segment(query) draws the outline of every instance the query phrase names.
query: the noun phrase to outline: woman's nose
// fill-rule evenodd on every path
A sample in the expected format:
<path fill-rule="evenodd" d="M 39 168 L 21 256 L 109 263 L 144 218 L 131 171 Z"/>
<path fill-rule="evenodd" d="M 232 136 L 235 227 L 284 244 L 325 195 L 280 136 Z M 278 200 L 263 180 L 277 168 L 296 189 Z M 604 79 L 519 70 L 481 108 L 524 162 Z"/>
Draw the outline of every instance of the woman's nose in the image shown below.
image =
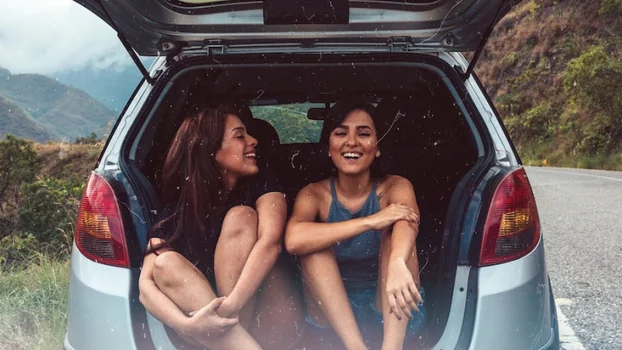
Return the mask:
<path fill-rule="evenodd" d="M 258 140 L 252 136 L 251 135 L 247 135 L 249 136 L 249 145 L 252 146 L 256 146 L 258 144 Z"/>
<path fill-rule="evenodd" d="M 347 145 L 356 145 L 357 141 L 356 134 L 348 134 L 348 136 L 346 142 Z"/>

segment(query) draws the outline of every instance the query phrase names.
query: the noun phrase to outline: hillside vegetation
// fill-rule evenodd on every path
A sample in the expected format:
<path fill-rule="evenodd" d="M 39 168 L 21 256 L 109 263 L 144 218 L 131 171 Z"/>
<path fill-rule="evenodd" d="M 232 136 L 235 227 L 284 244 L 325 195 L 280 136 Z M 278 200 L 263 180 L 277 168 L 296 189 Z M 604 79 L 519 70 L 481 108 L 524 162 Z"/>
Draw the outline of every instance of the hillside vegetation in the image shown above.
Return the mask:
<path fill-rule="evenodd" d="M 476 72 L 494 101 L 524 161 L 529 164 L 542 164 L 622 170 L 622 0 L 533 0 L 522 2 L 498 24 L 477 66 Z"/>
<path fill-rule="evenodd" d="M 22 350 L 39 349 L 57 349 L 61 347 L 66 327 L 66 322 L 69 281 L 69 256 L 78 204 L 88 175 L 93 168 L 103 144 L 90 137 L 81 140 L 91 144 L 35 144 L 31 141 L 9 135 L 0 141 L 0 349 Z"/>
<path fill-rule="evenodd" d="M 0 125 L 0 134 L 11 134 L 40 141 L 68 139 L 73 140 L 78 137 L 89 135 L 93 132 L 103 136 L 107 126 L 115 119 L 115 115 L 102 104 L 82 91 L 62 84 L 48 77 L 37 74 L 11 74 L 8 70 L 0 68 L 0 107 L 3 111 L 2 117 L 10 122 L 2 121 Z"/>

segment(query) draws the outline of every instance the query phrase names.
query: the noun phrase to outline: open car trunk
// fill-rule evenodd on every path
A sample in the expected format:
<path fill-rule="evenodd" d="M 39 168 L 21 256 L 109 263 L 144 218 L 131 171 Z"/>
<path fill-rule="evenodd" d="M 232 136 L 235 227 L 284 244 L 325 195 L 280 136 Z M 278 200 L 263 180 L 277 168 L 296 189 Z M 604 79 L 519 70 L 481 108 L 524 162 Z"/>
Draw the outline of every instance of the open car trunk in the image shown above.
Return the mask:
<path fill-rule="evenodd" d="M 250 105 L 255 118 L 267 120 L 278 131 L 279 139 L 249 125 L 249 132 L 259 140 L 258 151 L 261 162 L 277 173 L 285 189 L 290 209 L 298 191 L 306 184 L 331 177 L 332 168 L 326 152 L 327 131 L 322 129 L 322 120 L 308 120 L 307 113 L 309 109 L 333 104 L 343 99 L 356 97 L 377 104 L 378 113 L 392 125 L 388 134 L 383 137 L 384 173 L 404 176 L 413 183 L 421 213 L 421 222 L 417 245 L 422 284 L 426 291 L 428 314 L 427 325 L 420 338 L 420 345 L 427 349 L 435 345 L 443 333 L 452 300 L 460 232 L 458 228 L 466 210 L 457 206 L 458 199 L 469 194 L 476 167 L 483 167 L 484 150 L 479 136 L 477 118 L 471 118 L 470 100 L 455 70 L 436 56 L 408 54 L 356 55 L 280 55 L 276 54 L 186 58 L 169 69 L 155 87 L 154 92 L 160 98 L 152 100 L 137 122 L 134 137 L 128 137 L 126 162 L 134 177 L 143 181 L 144 203 L 156 203 L 162 162 L 173 137 L 184 116 L 209 101 L 217 101 L 224 97 L 241 99 Z M 178 348 L 190 348 L 152 317 L 148 317 L 150 333 L 156 349 L 170 341 Z M 311 332 L 304 335 L 300 348 L 340 348 L 337 336 Z M 375 343 L 381 339 L 381 329 L 378 334 L 369 335 Z M 289 257 L 293 268 L 297 259 Z M 300 276 L 292 275 L 300 286 Z M 136 309 L 143 308 L 136 299 Z M 152 212 L 160 209 L 154 206 Z"/>

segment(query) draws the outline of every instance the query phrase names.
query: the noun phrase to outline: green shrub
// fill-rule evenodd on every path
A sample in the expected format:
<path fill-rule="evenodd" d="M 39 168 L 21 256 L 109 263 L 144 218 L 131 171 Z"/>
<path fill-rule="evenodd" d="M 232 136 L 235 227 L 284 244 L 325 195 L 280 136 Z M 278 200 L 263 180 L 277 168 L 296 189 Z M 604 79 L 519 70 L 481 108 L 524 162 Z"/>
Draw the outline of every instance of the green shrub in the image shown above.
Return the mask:
<path fill-rule="evenodd" d="M 18 228 L 23 232 L 31 234 L 43 245 L 53 251 L 65 256 L 68 252 L 71 244 L 77 211 L 84 184 L 76 179 L 59 180 L 52 178 L 44 178 L 22 186 L 23 200 L 18 212 Z"/>
<path fill-rule="evenodd" d="M 610 16 L 617 15 L 621 13 L 622 13 L 622 0 L 603 0 L 599 11 L 599 15 L 606 16 Z"/>
<path fill-rule="evenodd" d="M 541 5 L 535 1 L 532 0 L 528 5 L 528 7 L 531 17 L 534 18 L 537 16 L 541 9 Z"/>
<path fill-rule="evenodd" d="M 524 113 L 520 115 L 515 115 L 505 118 L 504 122 L 512 138 L 521 143 L 542 142 L 549 139 L 555 132 L 555 129 L 558 122 L 560 113 L 558 109 L 553 107 L 549 104 L 542 104 L 528 110 Z"/>
<path fill-rule="evenodd" d="M 563 76 L 565 90 L 569 97 L 571 102 L 588 115 L 588 121 L 583 125 L 584 137 L 579 148 L 582 151 L 590 153 L 610 153 L 618 148 L 622 139 L 622 83 L 622 62 L 610 57 L 602 46 L 596 46 L 589 49 L 579 57 L 570 61 Z"/>
<path fill-rule="evenodd" d="M 33 181 L 39 170 L 37 162 L 37 154 L 33 146 L 33 142 L 15 137 L 9 134 L 6 139 L 0 141 L 0 213 L 3 209 L 3 204 L 13 207 L 16 207 L 19 200 L 19 188 L 21 184 Z"/>
<path fill-rule="evenodd" d="M 78 144 L 95 144 L 99 142 L 100 141 L 97 136 L 97 134 L 93 132 L 90 136 L 76 138 L 75 143 Z"/>
<path fill-rule="evenodd" d="M 37 253 L 38 247 L 39 249 L 38 243 L 33 235 L 29 234 L 22 234 L 16 233 L 6 236 L 0 240 L 0 270 L 2 269 L 9 270 L 13 268 L 19 268 L 27 265 Z"/>

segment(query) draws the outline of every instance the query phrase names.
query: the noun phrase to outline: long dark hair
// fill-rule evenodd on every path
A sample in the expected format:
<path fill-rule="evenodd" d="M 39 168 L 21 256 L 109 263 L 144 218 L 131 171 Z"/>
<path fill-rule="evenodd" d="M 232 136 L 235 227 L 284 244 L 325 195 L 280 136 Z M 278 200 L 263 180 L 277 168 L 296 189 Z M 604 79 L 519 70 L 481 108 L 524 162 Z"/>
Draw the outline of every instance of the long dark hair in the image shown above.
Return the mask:
<path fill-rule="evenodd" d="M 214 107 L 203 108 L 184 119 L 175 136 L 168 150 L 162 168 L 160 201 L 163 206 L 174 204 L 173 212 L 155 224 L 150 230 L 150 234 L 159 229 L 166 223 L 173 220 L 175 224 L 174 232 L 161 244 L 148 250 L 147 254 L 163 247 L 169 247 L 183 235 L 190 245 L 196 244 L 202 240 L 214 225 L 218 223 L 226 204 L 228 193 L 223 175 L 215 159 L 215 155 L 222 145 L 227 117 L 233 115 L 246 119 L 238 106 L 226 104 Z"/>

